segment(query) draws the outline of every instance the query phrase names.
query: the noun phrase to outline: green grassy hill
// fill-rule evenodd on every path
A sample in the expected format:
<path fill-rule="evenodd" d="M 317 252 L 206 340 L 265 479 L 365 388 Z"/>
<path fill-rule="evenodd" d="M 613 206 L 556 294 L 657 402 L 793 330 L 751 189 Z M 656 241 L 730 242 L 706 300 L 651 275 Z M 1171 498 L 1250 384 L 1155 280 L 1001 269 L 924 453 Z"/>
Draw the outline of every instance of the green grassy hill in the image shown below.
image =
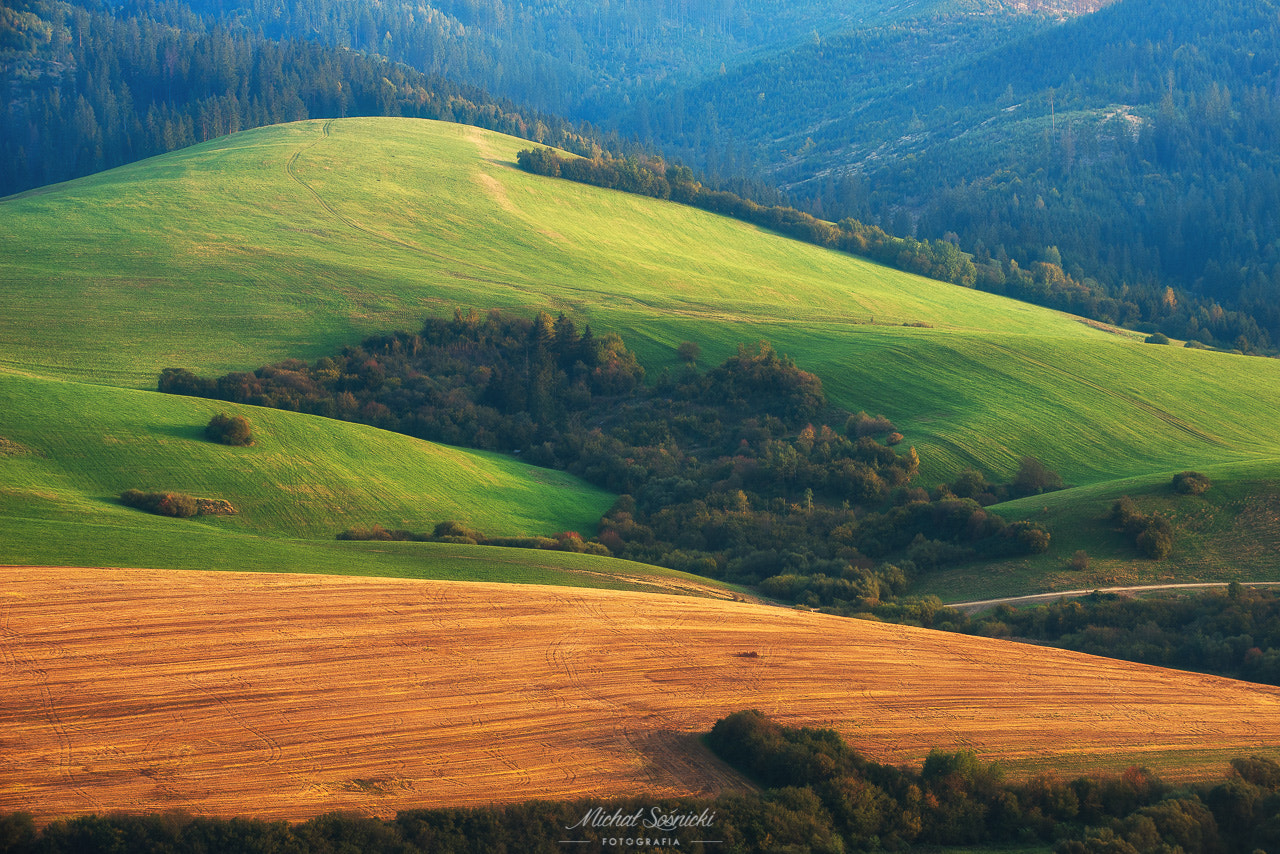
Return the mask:
<path fill-rule="evenodd" d="M 1008 502 L 1000 506 L 1001 513 L 1009 520 L 1025 519 L 1037 522 L 1053 532 L 1052 550 L 1042 555 L 937 571 L 923 578 L 916 591 L 950 601 L 1102 587 L 1170 584 L 1188 581 L 1222 582 L 1256 580 L 1278 580 L 1276 555 L 1280 545 L 1280 461 L 1269 459 L 1206 466 L 1198 469 L 1214 482 L 1210 490 L 1201 496 L 1179 495 L 1170 486 L 1174 471 L 1147 474 Z M 1131 496 L 1143 514 L 1159 513 L 1170 520 L 1174 533 L 1174 548 L 1168 559 L 1155 561 L 1141 557 L 1134 543 L 1107 518 L 1112 504 L 1121 494 Z M 1087 568 L 1081 570 L 1070 565 L 1077 550 L 1087 554 Z"/>
<path fill-rule="evenodd" d="M 441 446 L 364 426 L 298 414 L 162 394 L 0 375 L 0 434 L 26 451 L 5 457 L 0 513 L 64 521 L 114 508 L 130 519 L 140 512 L 117 504 L 123 490 L 174 491 L 231 501 L 239 512 L 233 516 L 201 517 L 194 524 L 258 534 L 331 539 L 344 528 L 375 523 L 417 531 L 428 530 L 437 522 L 452 518 L 494 535 L 553 534 L 570 528 L 591 533 L 614 497 L 563 473 L 522 464 L 513 457 Z M 248 416 L 253 424 L 255 444 L 241 448 L 220 445 L 203 438 L 204 425 L 219 411 Z"/>
<path fill-rule="evenodd" d="M 341 529 L 374 524 L 428 532 L 439 520 L 456 519 L 492 535 L 551 534 L 570 529 L 590 534 L 615 497 L 562 473 L 526 465 L 509 456 L 446 447 L 363 426 L 299 414 L 64 381 L 0 373 L 0 563 L 315 572 L 649 589 L 705 591 L 723 587 L 679 573 L 607 558 L 552 552 L 442 544 L 336 541 Z M 129 488 L 178 492 L 230 501 L 237 513 L 181 520 L 156 516 L 123 506 L 118 495 Z M 256 444 L 241 449 L 219 445 L 203 438 L 203 425 L 219 410 L 250 417 Z"/>
<path fill-rule="evenodd" d="M 249 368 L 286 357 L 315 358 L 372 331 L 415 327 L 427 313 L 450 313 L 455 306 L 569 313 L 601 331 L 620 331 L 652 372 L 673 363 L 678 342 L 698 341 L 706 363 L 718 362 L 740 342 L 765 338 L 822 378 L 835 403 L 889 415 L 924 458 L 924 478 L 935 481 L 973 464 L 995 479 L 1008 478 L 1024 454 L 1041 457 L 1070 483 L 1109 493 L 1108 482 L 1232 464 L 1264 471 L 1280 454 L 1280 362 L 1142 344 L 1139 337 L 1100 330 L 1058 313 L 908 275 L 675 204 L 529 175 L 514 168 L 515 152 L 529 143 L 463 126 L 397 119 L 352 119 L 264 128 L 0 202 L 0 366 L 36 375 L 132 388 L 152 388 L 161 367 L 180 366 L 207 373 Z"/>

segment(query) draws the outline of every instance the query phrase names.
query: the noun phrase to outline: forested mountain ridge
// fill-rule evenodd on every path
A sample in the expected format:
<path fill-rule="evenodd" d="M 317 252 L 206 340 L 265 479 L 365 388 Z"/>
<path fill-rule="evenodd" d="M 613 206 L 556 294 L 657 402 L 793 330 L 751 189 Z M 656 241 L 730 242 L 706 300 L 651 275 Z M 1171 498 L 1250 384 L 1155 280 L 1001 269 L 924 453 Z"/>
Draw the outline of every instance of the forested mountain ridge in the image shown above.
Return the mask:
<path fill-rule="evenodd" d="M 664 99 L 662 105 L 683 108 L 683 115 L 654 123 L 655 107 L 632 123 L 704 168 L 721 169 L 731 144 L 735 163 L 755 162 L 817 215 L 878 223 L 894 234 L 953 239 L 982 261 L 989 255 L 1027 267 L 1040 262 L 1058 263 L 1072 278 L 1134 308 L 1103 319 L 1124 323 L 1147 322 L 1171 335 L 1246 349 L 1275 340 L 1280 328 L 1275 299 L 1280 228 L 1274 213 L 1280 197 L 1280 56 L 1280 14 L 1276 2 L 1196 4 L 1175 0 L 1126 0 L 1048 29 L 1005 20 L 1001 33 L 976 17 L 922 17 L 838 36 L 767 58 Z M 1223 311 L 1245 311 L 1259 328 L 1249 323 L 1222 325 Z"/>
<path fill-rule="evenodd" d="M 0 121 L 0 195 L 77 177 L 249 128 L 312 117 L 359 115 L 409 116 L 464 122 L 589 153 L 599 146 L 563 119 L 523 109 L 479 90 L 372 55 L 299 41 L 281 42 L 206 21 L 181 4 L 139 5 L 135 14 L 94 3 L 79 5 L 51 0 L 31 0 L 0 10 L 0 88 L 7 100 Z"/>
<path fill-rule="evenodd" d="M 639 0 L 585 7 L 548 0 L 440 0 L 431 4 L 396 2 L 361 4 L 322 0 L 296 0 L 283 4 L 252 0 L 197 0 L 159 3 L 148 0 L 18 0 L 0 11 L 0 89 L 7 96 L 0 145 L 6 168 L 0 178 L 0 194 L 78 176 L 244 128 L 310 117 L 397 115 L 457 118 L 554 144 L 559 136 L 540 134 L 535 124 L 561 125 L 551 114 L 608 126 L 641 95 L 663 84 L 719 73 L 749 57 L 760 56 L 848 28 L 902 17 L 902 7 L 879 0 L 852 7 L 831 0 L 798 6 L 774 0 Z M 475 111 L 422 103 L 460 98 L 493 111 L 494 97 L 512 99 L 495 104 L 500 113 L 520 112 L 528 128 L 476 118 Z M 912 13 L 972 6 L 997 19 L 1016 6 L 992 0 L 930 0 L 910 7 Z M 1057 14 L 1092 9 L 1098 0 L 1050 0 L 1028 4 Z M 624 145 L 615 136 L 605 146 L 618 152 Z"/>

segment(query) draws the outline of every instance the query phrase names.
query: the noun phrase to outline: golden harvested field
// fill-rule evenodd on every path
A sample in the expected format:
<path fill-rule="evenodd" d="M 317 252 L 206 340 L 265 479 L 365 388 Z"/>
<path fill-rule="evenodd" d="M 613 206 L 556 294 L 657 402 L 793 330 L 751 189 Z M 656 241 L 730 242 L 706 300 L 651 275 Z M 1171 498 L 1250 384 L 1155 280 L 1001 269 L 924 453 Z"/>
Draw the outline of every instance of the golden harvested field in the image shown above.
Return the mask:
<path fill-rule="evenodd" d="M 872 758 L 917 764 L 931 747 L 968 748 L 1026 771 L 1050 762 L 1068 772 L 1144 764 L 1185 777 L 1220 775 L 1233 755 L 1280 755 L 1280 690 L 1016 644 L 830 617 L 753 604 L 635 593 L 531 586 L 292 575 L 8 567 L 0 578 L 0 811 L 28 810 L 42 820 L 92 811 L 184 809 L 193 813 L 299 819 L 338 808 L 386 816 L 401 808 L 622 794 L 711 793 L 744 784 L 698 745 L 695 736 L 734 709 L 758 708 L 789 724 L 832 725 Z"/>

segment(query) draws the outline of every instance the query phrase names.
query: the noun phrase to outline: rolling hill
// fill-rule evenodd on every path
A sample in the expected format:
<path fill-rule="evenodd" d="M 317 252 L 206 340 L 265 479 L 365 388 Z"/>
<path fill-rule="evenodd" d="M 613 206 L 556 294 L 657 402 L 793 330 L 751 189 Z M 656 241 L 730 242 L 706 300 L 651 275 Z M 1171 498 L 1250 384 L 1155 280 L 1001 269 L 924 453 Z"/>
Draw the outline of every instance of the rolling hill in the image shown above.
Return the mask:
<path fill-rule="evenodd" d="M 571 529 L 590 534 L 615 497 L 560 472 L 528 466 L 509 456 L 452 448 L 362 426 L 306 415 L 0 372 L 0 563 L 308 572 L 499 581 L 626 589 L 730 597 L 735 593 L 714 582 L 655 567 L 590 555 L 440 543 L 338 542 L 340 530 L 377 524 L 428 533 L 441 520 L 456 520 L 492 536 L 551 535 Z M 126 490 L 173 491 L 231 502 L 235 513 L 176 520 L 123 507 L 118 496 Z M 228 410 L 249 415 L 256 438 L 252 447 L 232 448 L 205 440 L 202 429 L 213 413 Z"/>
<path fill-rule="evenodd" d="M 1217 778 L 1236 754 L 1280 756 L 1279 689 L 1026 645 L 746 604 L 671 597 L 655 608 L 653 596 L 635 593 L 396 580 L 190 572 L 0 569 L 6 758 L 0 777 L 0 812 L 26 808 L 40 818 L 117 810 L 298 820 L 336 809 L 383 817 L 405 808 L 597 796 L 711 794 L 750 786 L 700 745 L 695 737 L 731 711 L 755 707 L 791 725 L 833 727 L 872 760 L 915 764 L 939 744 L 1000 760 L 1014 775 L 1114 771 L 1136 763 L 1178 780 Z"/>
<path fill-rule="evenodd" d="M 4 201 L 0 208 L 1 297 L 7 320 L 0 364 L 41 375 L 138 388 L 152 387 L 161 367 L 176 365 L 208 372 L 250 368 L 285 357 L 314 358 L 372 331 L 414 327 L 424 315 L 466 306 L 567 312 L 603 330 L 622 332 L 652 371 L 675 362 L 675 344 L 694 339 L 713 363 L 741 342 L 766 338 L 822 377 L 837 404 L 889 414 L 939 474 L 965 463 L 1007 474 L 1022 454 L 1037 452 L 1076 485 L 1205 461 L 1272 456 L 1279 444 L 1268 428 L 1278 413 L 1268 394 L 1280 377 L 1275 362 L 1146 345 L 1061 314 L 908 275 L 762 232 L 756 228 L 680 206 L 522 174 L 512 166 L 519 140 L 466 127 L 414 120 L 356 119 L 301 123 L 256 130 Z"/>
<path fill-rule="evenodd" d="M 887 414 L 921 452 L 925 482 L 940 482 L 968 464 L 1004 480 L 1028 453 L 1042 458 L 1073 486 L 1091 486 L 1102 497 L 1131 487 L 1122 479 L 1163 476 L 1187 468 L 1234 466 L 1259 483 L 1275 480 L 1280 441 L 1271 428 L 1280 413 L 1280 364 L 1267 360 L 1141 344 L 1140 337 L 1043 309 L 889 270 L 866 261 L 791 241 L 744 224 L 673 204 L 530 175 L 512 165 L 522 141 L 468 127 L 417 120 L 353 119 L 298 123 L 256 130 L 0 202 L 0 310 L 5 318 L 0 364 L 11 372 L 127 388 L 152 388 L 160 368 L 177 365 L 212 374 L 292 357 L 314 359 L 372 331 L 415 327 L 424 315 L 449 313 L 456 306 L 567 313 L 601 331 L 620 331 L 653 374 L 674 363 L 677 343 L 695 340 L 710 365 L 741 343 L 765 338 L 819 376 L 837 405 Z M 316 521 L 294 520 L 283 526 L 312 537 Z M 21 403 L 2 426 L 20 422 Z"/>

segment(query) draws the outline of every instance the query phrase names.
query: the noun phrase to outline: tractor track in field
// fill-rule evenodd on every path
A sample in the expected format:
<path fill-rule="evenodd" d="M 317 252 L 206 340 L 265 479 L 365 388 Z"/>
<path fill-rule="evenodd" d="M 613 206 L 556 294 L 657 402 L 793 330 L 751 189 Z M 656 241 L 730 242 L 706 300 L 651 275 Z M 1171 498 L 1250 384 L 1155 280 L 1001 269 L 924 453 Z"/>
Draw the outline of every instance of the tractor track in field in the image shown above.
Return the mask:
<path fill-rule="evenodd" d="M 285 171 L 290 178 L 308 192 L 322 209 L 346 226 L 378 241 L 434 258 L 444 260 L 443 256 L 432 253 L 419 246 L 369 228 L 345 215 L 324 199 L 316 189 L 299 175 L 297 165 L 298 161 L 303 154 L 329 137 L 334 120 L 330 118 L 322 126 L 322 133 L 320 137 L 302 146 L 289 157 L 285 164 Z"/>
<path fill-rule="evenodd" d="M 1179 431 L 1199 440 L 1218 447 L 1228 447 L 1227 443 L 1219 437 L 1202 430 L 1167 411 L 1144 400 L 1097 383 L 1067 369 L 1032 357 L 1011 347 L 988 340 L 987 346 L 1008 355 L 1011 360 L 1028 364 L 1077 384 L 1085 386 L 1101 394 L 1141 410 Z"/>

